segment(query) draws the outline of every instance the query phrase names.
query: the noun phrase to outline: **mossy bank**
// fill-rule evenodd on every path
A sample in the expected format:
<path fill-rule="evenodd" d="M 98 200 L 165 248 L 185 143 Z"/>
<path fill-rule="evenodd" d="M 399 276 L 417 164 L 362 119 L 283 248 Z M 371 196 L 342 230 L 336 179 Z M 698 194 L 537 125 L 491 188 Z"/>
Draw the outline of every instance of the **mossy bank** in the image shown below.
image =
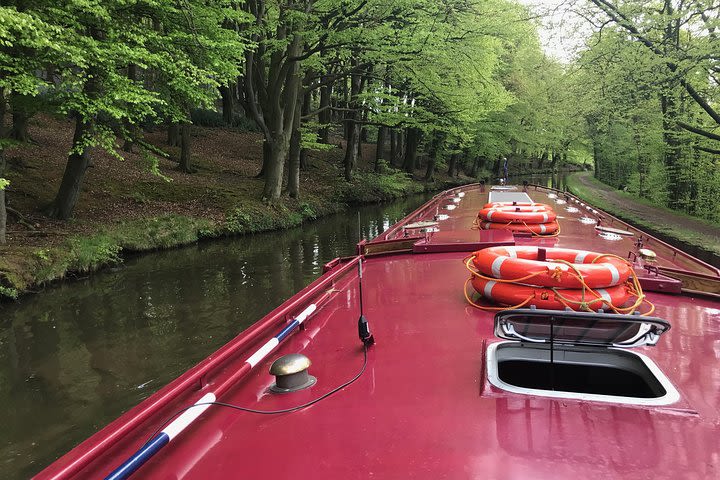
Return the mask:
<path fill-rule="evenodd" d="M 37 237 L 31 242 L 12 242 L 0 248 L 0 298 L 15 299 L 24 293 L 34 291 L 54 281 L 81 276 L 122 262 L 123 255 L 177 247 L 208 239 L 291 228 L 323 216 L 341 211 L 352 205 L 381 202 L 429 191 L 433 191 L 472 181 L 467 177 L 439 179 L 433 182 L 416 181 L 400 171 L 387 169 L 384 173 L 361 172 L 350 183 L 332 175 L 320 175 L 313 189 L 298 200 L 287 198 L 273 205 L 267 205 L 259 200 L 255 190 L 244 185 L 200 189 L 176 188 L 169 182 L 153 183 L 139 182 L 130 189 L 124 184 L 109 185 L 109 190 L 117 190 L 116 196 L 140 204 L 156 202 L 193 203 L 200 197 L 212 197 L 218 210 L 207 215 L 187 213 L 159 212 L 155 215 L 142 214 L 136 217 L 119 219 L 85 218 L 70 222 L 70 230 L 78 230 L 59 240 L 68 227 L 54 222 L 28 229 L 24 236 Z"/>

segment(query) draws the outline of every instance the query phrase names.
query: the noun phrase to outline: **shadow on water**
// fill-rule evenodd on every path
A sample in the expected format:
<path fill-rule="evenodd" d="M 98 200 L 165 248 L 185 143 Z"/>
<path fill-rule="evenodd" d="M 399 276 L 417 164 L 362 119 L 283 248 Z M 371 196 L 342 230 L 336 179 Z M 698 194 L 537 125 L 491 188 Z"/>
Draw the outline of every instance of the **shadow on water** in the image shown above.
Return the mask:
<path fill-rule="evenodd" d="M 198 362 L 321 274 L 323 264 L 334 258 L 353 254 L 358 238 L 358 211 L 362 238 L 373 238 L 430 198 L 424 195 L 401 200 L 392 204 L 369 206 L 327 217 L 294 229 L 203 243 L 188 248 L 156 253 L 128 260 L 121 268 L 95 275 L 82 282 L 64 283 L 37 295 L 25 297 L 16 303 L 0 306 L 0 404 L 4 406 L 3 426 L 0 430 L 0 470 L 4 479 L 27 478 L 113 419 Z"/>

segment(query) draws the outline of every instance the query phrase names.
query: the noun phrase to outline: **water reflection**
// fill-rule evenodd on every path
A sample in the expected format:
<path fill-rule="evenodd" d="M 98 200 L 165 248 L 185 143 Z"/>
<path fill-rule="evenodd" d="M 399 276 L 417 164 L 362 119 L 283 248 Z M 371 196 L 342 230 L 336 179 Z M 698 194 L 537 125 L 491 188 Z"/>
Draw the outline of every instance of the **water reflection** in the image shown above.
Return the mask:
<path fill-rule="evenodd" d="M 175 251 L 163 252 L 127 261 L 122 268 L 94 276 L 82 282 L 65 284 L 0 308 L 0 403 L 5 407 L 3 427 L 0 431 L 0 468 L 3 478 L 28 478 L 67 450 L 203 358 L 317 277 L 324 263 L 336 257 L 352 254 L 359 237 L 373 238 L 426 200 L 422 195 L 388 205 L 366 207 L 320 220 L 295 229 L 207 243 Z"/>
<path fill-rule="evenodd" d="M 519 175 L 511 176 L 508 181 L 512 184 L 522 184 L 523 180 L 529 183 L 557 189 L 558 190 L 564 191 L 566 187 L 566 178 L 570 172 L 565 170 L 550 174 L 541 174 Z"/>

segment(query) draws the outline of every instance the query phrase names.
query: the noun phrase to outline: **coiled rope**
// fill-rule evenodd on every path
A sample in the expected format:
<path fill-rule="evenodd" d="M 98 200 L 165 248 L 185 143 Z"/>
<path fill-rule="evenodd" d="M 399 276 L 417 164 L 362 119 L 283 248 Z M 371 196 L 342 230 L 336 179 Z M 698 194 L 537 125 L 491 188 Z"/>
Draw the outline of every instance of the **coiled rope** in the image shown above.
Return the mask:
<path fill-rule="evenodd" d="M 632 314 L 644 304 L 648 305 L 648 311 L 641 313 L 642 317 L 650 315 L 655 311 L 655 306 L 647 298 L 643 291 L 636 273 L 631 267 L 631 276 L 624 285 L 630 295 L 636 297 L 635 303 L 627 307 L 615 305 L 593 289 L 588 286 L 581 272 L 572 263 L 558 259 L 548 261 L 567 265 L 571 270 L 567 274 L 577 279 L 582 286 L 581 291 L 581 297 L 580 301 L 571 299 L 561 293 L 563 289 L 552 287 L 551 291 L 555 294 L 555 298 L 564 306 L 575 310 L 574 306 L 583 311 L 594 311 L 589 307 L 598 302 L 606 304 L 617 314 Z M 502 283 L 525 283 L 532 278 L 542 275 L 548 275 L 557 279 L 563 272 L 559 267 L 549 268 L 544 272 L 536 272 L 521 277 L 510 279 L 487 277 L 476 270 L 471 264 L 476 255 L 470 255 L 464 259 L 465 266 L 471 274 L 464 284 L 464 295 L 469 304 L 476 308 L 487 311 L 511 310 L 521 308 L 529 303 L 535 296 L 534 294 L 518 304 L 505 307 L 491 307 L 479 304 L 472 299 L 472 294 L 468 294 L 468 285 L 474 276 L 487 281 Z M 617 258 L 631 266 L 627 260 L 613 254 L 603 254 L 594 259 L 591 263 L 595 263 L 602 258 Z"/>

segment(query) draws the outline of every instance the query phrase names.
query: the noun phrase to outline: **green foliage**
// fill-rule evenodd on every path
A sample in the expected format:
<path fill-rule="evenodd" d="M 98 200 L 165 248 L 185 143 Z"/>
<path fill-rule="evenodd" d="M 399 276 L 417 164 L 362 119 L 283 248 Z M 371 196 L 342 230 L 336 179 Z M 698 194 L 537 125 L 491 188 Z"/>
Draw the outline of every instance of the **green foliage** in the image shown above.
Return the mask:
<path fill-rule="evenodd" d="M 318 129 L 322 126 L 318 123 L 314 122 L 308 122 L 301 127 L 301 148 L 317 151 L 329 151 L 335 148 L 335 146 L 322 143 L 319 140 Z"/>
<path fill-rule="evenodd" d="M 48 249 L 47 249 L 42 248 L 35 251 L 34 254 L 37 258 L 43 261 L 48 261 L 49 259 L 49 253 Z"/>
<path fill-rule="evenodd" d="M 260 130 L 255 122 L 251 119 L 244 115 L 234 115 L 232 126 L 237 129 L 241 131 L 248 132 L 259 132 Z"/>
<path fill-rule="evenodd" d="M 393 169 L 388 173 L 363 172 L 355 176 L 352 182 L 346 183 L 340 191 L 341 200 L 349 204 L 353 204 L 377 202 L 390 200 L 411 194 L 424 191 L 424 187 L 418 183 L 413 181 L 406 173 Z"/>
<path fill-rule="evenodd" d="M 140 157 L 144 163 L 145 168 L 151 173 L 156 176 L 163 179 L 167 182 L 172 182 L 172 178 L 168 177 L 164 175 L 160 172 L 159 164 L 159 160 L 157 156 L 152 153 L 157 153 L 148 149 L 145 146 L 141 146 L 140 151 Z"/>
<path fill-rule="evenodd" d="M 0 300 L 4 298 L 12 299 L 14 300 L 18 298 L 19 294 L 18 290 L 14 288 L 10 287 L 7 287 L 0 285 Z"/>
<path fill-rule="evenodd" d="M 194 243 L 202 236 L 201 231 L 205 235 L 212 231 L 213 225 L 211 221 L 205 219 L 189 217 L 181 215 L 170 214 L 156 217 L 139 219 L 122 223 L 111 229 L 108 233 L 120 249 L 127 251 L 143 251 L 174 247 Z"/>
<path fill-rule="evenodd" d="M 9 184 L 10 186 L 10 181 L 4 178 L 0 178 L 0 190 L 4 190 Z"/>
<path fill-rule="evenodd" d="M 662 206 L 668 206 L 714 221 L 720 220 L 720 208 L 714 200 L 720 193 L 716 164 L 719 153 L 717 132 L 720 127 L 720 115 L 717 110 L 720 92 L 717 75 L 719 63 L 716 53 L 720 48 L 720 37 L 716 35 L 717 19 L 712 2 L 667 2 L 656 5 L 634 0 L 617 3 L 589 0 L 597 8 L 584 11 L 585 18 L 595 18 L 604 28 L 588 38 L 586 47 L 575 63 L 577 84 L 584 86 L 584 91 L 575 94 L 576 104 L 585 119 L 588 150 L 593 151 L 596 176 L 604 182 Z"/>
<path fill-rule="evenodd" d="M 240 33 L 250 17 L 228 0 L 161 0 L 130 2 L 123 0 L 104 1 L 92 0 L 39 0 L 32 2 L 20 2 L 17 7 L 0 7 L 0 90 L 15 103 L 22 100 L 26 111 L 44 110 L 75 117 L 79 120 L 75 138 L 68 154 L 82 154 L 92 147 L 100 147 L 119 159 L 117 136 L 130 138 L 141 134 L 138 126 L 165 121 L 188 122 L 190 108 L 211 108 L 218 95 L 218 87 L 237 80 L 249 40 Z"/>
<path fill-rule="evenodd" d="M 215 110 L 205 109 L 193 109 L 190 113 L 190 117 L 193 124 L 206 127 L 219 127 L 224 126 L 225 123 L 222 114 Z"/>
<path fill-rule="evenodd" d="M 118 255 L 121 249 L 114 238 L 106 234 L 99 234 L 91 237 L 70 237 L 68 240 L 68 245 L 72 254 L 69 260 L 68 270 L 80 272 L 86 272 L 97 269 L 102 266 L 117 263 L 120 259 Z"/>
<path fill-rule="evenodd" d="M 307 218 L 303 215 L 302 210 L 290 209 L 287 205 L 281 204 L 270 206 L 265 205 L 258 202 L 257 204 L 247 204 L 235 208 L 226 214 L 225 229 L 232 234 L 237 234 L 254 233 L 292 227 L 300 225 Z"/>
<path fill-rule="evenodd" d="M 301 216 L 305 219 L 311 220 L 315 220 L 318 216 L 312 205 L 305 202 L 301 202 L 299 207 Z"/>

